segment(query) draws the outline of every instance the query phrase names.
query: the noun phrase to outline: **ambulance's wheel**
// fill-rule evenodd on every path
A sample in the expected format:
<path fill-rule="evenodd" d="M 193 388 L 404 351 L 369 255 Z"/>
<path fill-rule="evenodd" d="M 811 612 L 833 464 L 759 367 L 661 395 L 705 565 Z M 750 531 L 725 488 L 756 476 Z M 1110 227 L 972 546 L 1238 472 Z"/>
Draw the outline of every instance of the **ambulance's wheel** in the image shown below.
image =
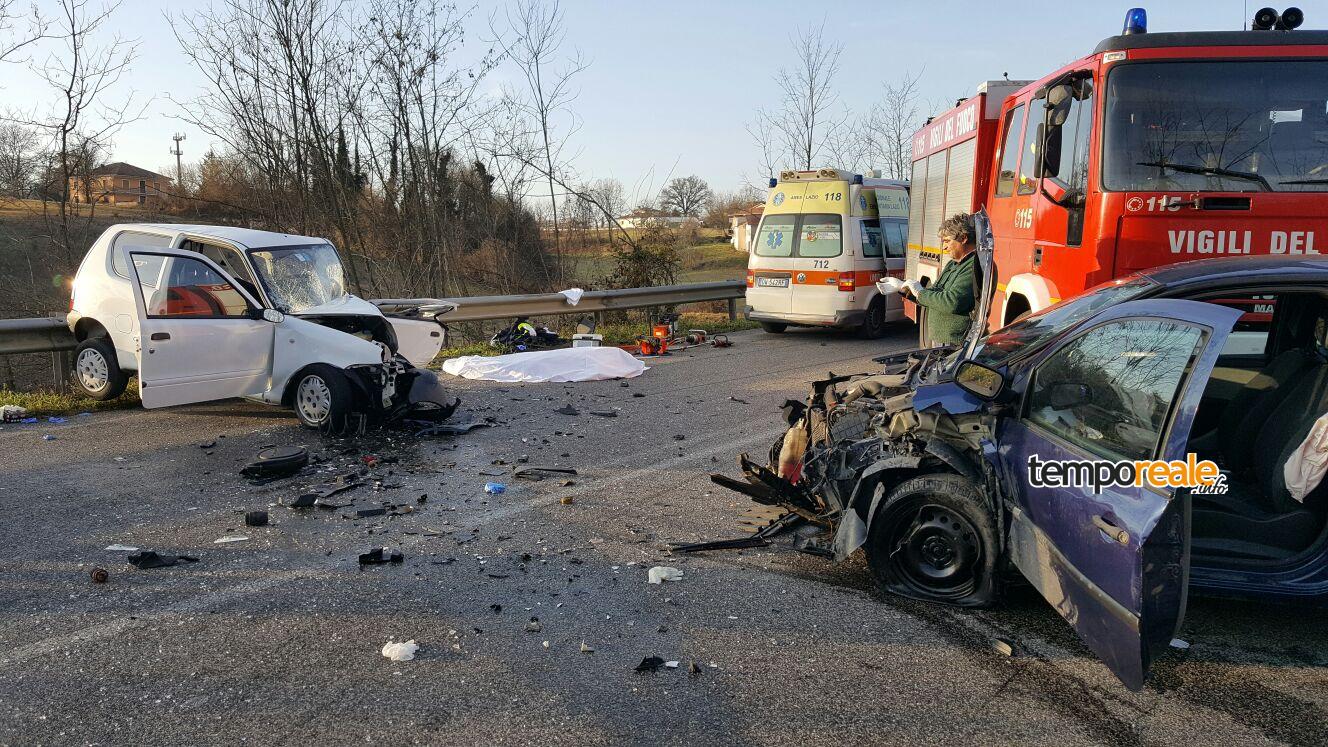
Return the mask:
<path fill-rule="evenodd" d="M 765 332 L 773 334 L 779 334 L 785 332 L 788 325 L 784 323 L 776 322 L 760 322 L 760 326 Z"/>
<path fill-rule="evenodd" d="M 867 309 L 865 317 L 858 331 L 859 335 L 865 339 L 878 339 L 886 333 L 885 308 L 884 298 L 878 296 L 872 302 Z"/>

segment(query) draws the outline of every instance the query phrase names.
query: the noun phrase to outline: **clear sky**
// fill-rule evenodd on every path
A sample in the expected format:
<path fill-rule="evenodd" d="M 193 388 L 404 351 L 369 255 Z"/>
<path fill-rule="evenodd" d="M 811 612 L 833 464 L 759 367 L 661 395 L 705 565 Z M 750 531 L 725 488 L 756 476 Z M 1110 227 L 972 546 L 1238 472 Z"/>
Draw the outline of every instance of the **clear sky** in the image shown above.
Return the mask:
<path fill-rule="evenodd" d="M 1012 79 L 1035 78 L 1064 63 L 1088 54 L 1102 38 L 1119 33 L 1126 10 L 1136 3 L 1147 7 L 1151 31 L 1240 29 L 1248 11 L 1264 5 L 1240 0 L 1093 1 L 970 1 L 858 0 L 854 2 L 730 1 L 564 0 L 567 51 L 580 50 L 591 64 L 576 80 L 580 95 L 573 105 L 579 122 L 567 152 L 575 156 L 573 167 L 581 178 L 616 177 L 638 198 L 656 190 L 670 176 L 701 175 L 717 190 L 734 189 L 757 170 L 757 151 L 745 127 L 757 105 L 778 103 L 773 74 L 785 61 L 791 31 L 824 22 L 828 34 L 844 45 L 837 91 L 845 104 L 858 111 L 880 96 L 882 84 L 897 80 L 906 71 L 921 72 L 921 97 L 939 107 L 971 93 L 978 82 L 1008 73 Z M 122 84 L 154 99 L 145 119 L 117 136 L 112 158 L 159 170 L 175 161 L 168 153 L 173 131 L 185 132 L 185 161 L 194 161 L 209 147 L 208 137 L 172 117 L 203 82 L 189 66 L 165 18 L 166 11 L 180 16 L 208 6 L 207 0 L 125 0 L 108 30 L 140 40 L 139 59 Z M 6 108 L 40 109 L 54 101 L 23 67 L 6 65 L 0 69 L 0 100 Z M 1306 28 L 1328 28 L 1328 0 L 1309 0 L 1298 4 L 1306 13 Z M 477 4 L 473 39 L 502 3 L 484 0 Z M 499 70 L 492 85 L 516 82 L 510 71 Z"/>

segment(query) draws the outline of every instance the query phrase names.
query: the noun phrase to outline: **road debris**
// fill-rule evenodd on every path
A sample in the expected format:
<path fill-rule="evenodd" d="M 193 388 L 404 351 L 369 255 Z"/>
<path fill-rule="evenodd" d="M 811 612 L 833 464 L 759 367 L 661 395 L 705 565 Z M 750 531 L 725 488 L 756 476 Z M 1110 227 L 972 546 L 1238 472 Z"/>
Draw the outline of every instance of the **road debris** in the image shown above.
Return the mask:
<path fill-rule="evenodd" d="M 529 622 L 525 625 L 525 632 L 542 632 L 542 626 L 537 617 L 531 617 Z"/>
<path fill-rule="evenodd" d="M 487 419 L 483 420 L 472 420 L 442 423 L 433 424 L 414 433 L 416 437 L 423 437 L 443 435 L 458 435 L 467 433 L 475 428 L 491 426 L 491 421 Z"/>
<path fill-rule="evenodd" d="M 90 577 L 93 584 L 101 584 L 106 583 L 109 579 L 109 573 L 105 568 L 99 567 L 93 567 L 90 572 Z"/>
<path fill-rule="evenodd" d="M 506 485 L 502 483 L 493 482 L 489 482 L 484 485 L 484 492 L 487 494 L 491 494 L 495 495 L 504 493 L 506 490 Z"/>
<path fill-rule="evenodd" d="M 577 475 L 577 470 L 572 468 L 565 468 L 553 466 L 528 466 L 519 468 L 513 472 L 513 477 L 517 479 L 522 479 L 536 481 L 543 480 L 547 474 Z"/>
<path fill-rule="evenodd" d="M 15 405 L 4 405 L 0 407 L 0 422 L 7 423 L 21 422 L 28 417 L 28 409 Z"/>
<path fill-rule="evenodd" d="M 140 549 L 137 547 L 129 546 L 121 544 L 113 544 L 104 548 L 106 551 L 117 552 L 136 552 Z"/>
<path fill-rule="evenodd" d="M 770 545 L 769 541 L 759 537 L 748 537 L 735 539 L 683 544 L 673 544 L 670 549 L 673 553 L 687 553 L 707 551 L 743 549 L 762 547 Z"/>
<path fill-rule="evenodd" d="M 395 642 L 391 640 L 384 645 L 381 652 L 383 656 L 390 659 L 395 662 L 410 661 L 414 659 L 419 647 L 413 639 L 405 642 Z"/>
<path fill-rule="evenodd" d="M 234 536 L 224 536 L 213 541 L 213 544 L 228 544 L 249 541 L 249 536 L 236 535 Z"/>
<path fill-rule="evenodd" d="M 1015 643 L 1007 638 L 998 637 L 993 640 L 993 648 L 999 653 L 1008 657 L 1013 657 L 1017 655 L 1017 649 Z"/>
<path fill-rule="evenodd" d="M 575 502 L 574 497 L 570 496 L 563 496 L 559 501 L 561 505 L 573 505 Z"/>
<path fill-rule="evenodd" d="M 394 552 L 386 547 L 373 549 L 358 556 L 359 565 L 400 564 L 404 562 L 404 555 L 399 552 Z"/>
<path fill-rule="evenodd" d="M 1170 642 L 1170 647 L 1179 650 L 1188 650 L 1190 647 L 1190 643 L 1182 639 L 1174 638 Z"/>
<path fill-rule="evenodd" d="M 682 579 L 683 573 L 680 569 L 664 566 L 656 566 L 649 569 L 648 574 L 648 584 L 662 584 L 666 581 L 677 581 Z"/>
<path fill-rule="evenodd" d="M 130 554 L 127 558 L 128 562 L 136 568 L 142 570 L 174 566 L 182 562 L 194 563 L 200 561 L 197 557 L 182 555 L 168 555 L 160 554 L 154 551 L 141 551 Z"/>
<path fill-rule="evenodd" d="M 591 411 L 590 414 L 594 416 L 602 417 L 607 418 L 614 418 L 618 417 L 618 413 L 616 411 L 608 410 L 602 411 Z"/>
<path fill-rule="evenodd" d="M 689 664 L 688 671 L 689 675 L 694 676 L 700 675 L 702 670 L 696 662 L 693 659 Z"/>
<path fill-rule="evenodd" d="M 587 642 L 582 641 L 580 645 L 580 651 L 583 653 L 591 653 L 595 652 L 595 649 L 586 643 Z"/>
<path fill-rule="evenodd" d="M 198 444 L 199 449 L 211 449 L 217 446 L 217 440 L 209 440 Z"/>
<path fill-rule="evenodd" d="M 675 669 L 679 667 L 681 661 L 675 660 L 670 661 L 666 661 L 664 665 L 667 668 Z"/>
<path fill-rule="evenodd" d="M 738 398 L 730 395 L 729 400 L 730 401 L 746 405 L 750 404 L 750 402 L 744 399 Z"/>
<path fill-rule="evenodd" d="M 581 413 L 571 404 L 569 403 L 558 409 L 555 412 L 559 414 L 571 416 L 576 416 Z"/>
<path fill-rule="evenodd" d="M 267 481 L 292 476 L 308 465 L 309 457 L 307 449 L 299 446 L 277 446 L 263 449 L 257 453 L 254 460 L 241 469 L 240 474 L 253 480 Z"/>
<path fill-rule="evenodd" d="M 643 658 L 640 664 L 635 667 L 635 671 L 639 673 L 652 673 L 656 672 L 665 665 L 665 660 L 657 656 L 650 656 Z"/>
<path fill-rule="evenodd" d="M 383 507 L 378 507 L 376 508 L 363 509 L 355 511 L 355 518 L 366 518 L 385 515 L 388 511 Z"/>
<path fill-rule="evenodd" d="M 246 512 L 244 520 L 246 526 L 257 527 L 266 526 L 269 521 L 269 516 L 268 511 L 260 510 Z"/>
<path fill-rule="evenodd" d="M 58 437 L 50 434 L 45 434 L 42 436 L 42 440 L 47 441 L 53 441 L 58 439 Z"/>

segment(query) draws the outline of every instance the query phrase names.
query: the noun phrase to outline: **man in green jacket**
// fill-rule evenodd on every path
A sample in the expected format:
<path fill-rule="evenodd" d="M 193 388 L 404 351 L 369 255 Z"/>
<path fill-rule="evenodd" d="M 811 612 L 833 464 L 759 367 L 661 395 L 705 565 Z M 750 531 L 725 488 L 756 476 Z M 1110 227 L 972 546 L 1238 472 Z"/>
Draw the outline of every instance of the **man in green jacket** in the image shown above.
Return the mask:
<path fill-rule="evenodd" d="M 976 248 L 976 232 L 971 214 L 961 213 L 950 217 L 941 224 L 938 233 L 942 249 L 949 254 L 950 260 L 933 283 L 924 289 L 917 281 L 907 281 L 900 291 L 926 309 L 925 330 L 927 339 L 931 345 L 957 344 L 962 341 L 970 325 L 980 282 L 980 273 L 974 253 Z"/>

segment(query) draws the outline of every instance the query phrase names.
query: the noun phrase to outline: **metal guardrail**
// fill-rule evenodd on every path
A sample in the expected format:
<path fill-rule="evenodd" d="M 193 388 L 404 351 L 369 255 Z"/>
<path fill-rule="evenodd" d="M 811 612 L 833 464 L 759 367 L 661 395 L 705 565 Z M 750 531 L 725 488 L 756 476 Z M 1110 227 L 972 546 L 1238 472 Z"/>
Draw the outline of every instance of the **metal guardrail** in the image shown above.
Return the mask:
<path fill-rule="evenodd" d="M 720 300 L 729 300 L 730 316 L 736 316 L 736 300 L 745 296 L 745 281 L 721 281 L 693 284 L 585 292 L 575 306 L 559 293 L 455 298 L 447 299 L 382 299 L 371 301 L 386 313 L 420 307 L 427 312 L 431 306 L 452 306 L 456 308 L 439 313 L 438 320 L 445 323 L 479 321 L 505 318 L 587 314 L 618 310 Z"/>
<path fill-rule="evenodd" d="M 419 309 L 426 313 L 439 312 L 438 318 L 443 324 L 521 317 L 598 314 L 609 311 L 720 300 L 728 301 L 729 318 L 737 317 L 737 300 L 745 296 L 745 281 L 721 281 L 691 284 L 585 292 L 575 306 L 561 293 L 469 297 L 446 299 L 382 299 L 371 301 L 385 313 Z M 0 319 L 0 355 L 51 353 L 53 378 L 59 388 L 66 384 L 71 366 L 70 353 L 78 344 L 63 318 Z"/>

